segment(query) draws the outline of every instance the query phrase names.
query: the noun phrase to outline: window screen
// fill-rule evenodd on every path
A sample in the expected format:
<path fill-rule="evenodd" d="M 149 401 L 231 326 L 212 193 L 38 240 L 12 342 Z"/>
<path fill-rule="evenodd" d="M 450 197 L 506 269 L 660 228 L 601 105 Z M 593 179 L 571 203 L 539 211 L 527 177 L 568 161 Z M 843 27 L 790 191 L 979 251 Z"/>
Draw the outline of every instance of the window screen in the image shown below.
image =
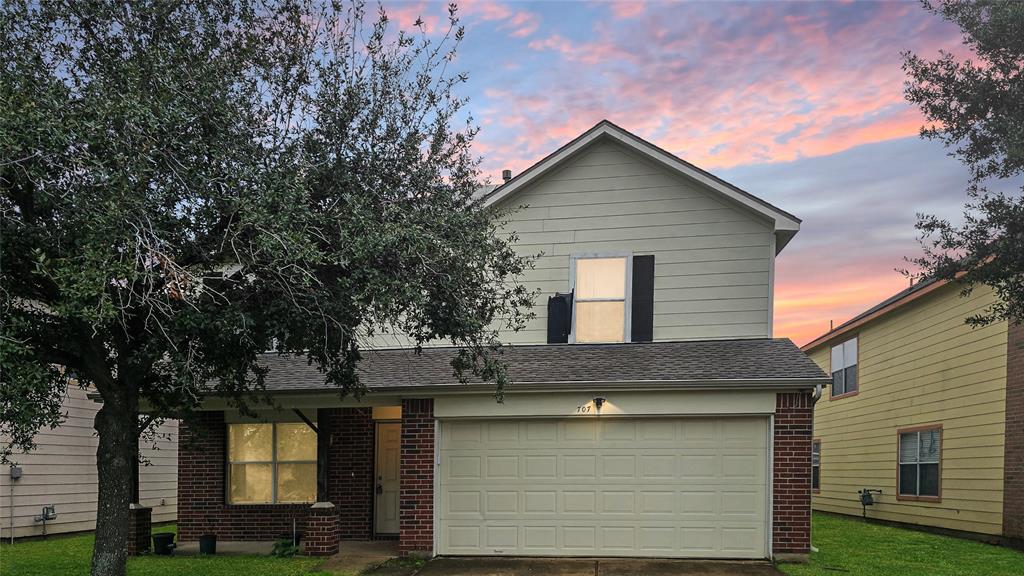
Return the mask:
<path fill-rule="evenodd" d="M 831 363 L 832 377 L 831 396 L 837 396 L 852 393 L 858 391 L 858 372 L 857 368 L 858 356 L 858 343 L 857 338 L 853 338 L 831 348 Z"/>
<path fill-rule="evenodd" d="M 234 504 L 303 503 L 316 501 L 317 434 L 305 423 L 242 423 L 228 425 L 228 465 L 229 475 L 228 500 Z"/>
<path fill-rule="evenodd" d="M 583 343 L 623 342 L 625 338 L 625 323 L 627 292 L 626 288 L 627 276 L 627 257 L 616 258 L 580 258 L 575 261 L 575 309 L 574 320 L 575 324 L 574 337 L 576 342 Z"/>
<path fill-rule="evenodd" d="M 812 479 L 812 489 L 816 490 L 820 489 L 820 458 L 821 448 L 820 441 L 813 441 L 812 444 L 811 465 Z"/>
<path fill-rule="evenodd" d="M 938 497 L 940 488 L 941 432 L 939 428 L 903 433 L 899 434 L 899 494 L 905 496 L 915 496 Z"/>

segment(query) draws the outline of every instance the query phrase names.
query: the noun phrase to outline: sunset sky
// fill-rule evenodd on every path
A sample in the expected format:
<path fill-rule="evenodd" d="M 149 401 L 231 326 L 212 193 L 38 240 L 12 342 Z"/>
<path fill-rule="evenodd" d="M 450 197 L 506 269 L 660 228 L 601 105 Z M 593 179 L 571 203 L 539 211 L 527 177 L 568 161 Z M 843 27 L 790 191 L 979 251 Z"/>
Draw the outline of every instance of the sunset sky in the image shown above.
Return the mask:
<path fill-rule="evenodd" d="M 467 37 L 455 66 L 471 76 L 464 93 L 482 130 L 477 147 L 487 174 L 496 182 L 503 167 L 517 173 L 605 118 L 803 219 L 803 229 L 777 260 L 775 336 L 787 336 L 800 344 L 905 287 L 908 281 L 894 270 L 919 252 L 914 224 L 917 211 L 958 218 L 968 172 L 937 143 L 921 141 L 916 134 L 923 121 L 918 111 L 904 101 L 900 51 L 909 50 L 934 58 L 940 49 L 964 54 L 958 29 L 926 11 L 916 2 L 534 2 L 470 2 L 459 3 Z M 385 1 L 390 18 L 407 28 L 421 15 L 430 33 L 442 31 L 447 7 L 444 3 Z"/>

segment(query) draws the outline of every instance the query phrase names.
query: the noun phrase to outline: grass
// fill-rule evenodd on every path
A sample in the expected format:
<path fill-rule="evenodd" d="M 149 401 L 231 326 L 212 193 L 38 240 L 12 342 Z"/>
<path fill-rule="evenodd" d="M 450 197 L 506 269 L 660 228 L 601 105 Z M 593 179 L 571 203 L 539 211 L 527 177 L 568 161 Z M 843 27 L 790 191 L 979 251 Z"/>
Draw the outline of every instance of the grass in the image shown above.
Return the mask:
<path fill-rule="evenodd" d="M 810 564 L 783 564 L 778 567 L 785 573 L 794 576 L 824 575 L 917 576 L 1003 576 L 1019 576 L 1024 574 L 1024 553 L 978 542 L 869 523 L 853 518 L 816 513 L 813 518 L 813 543 L 820 551 L 812 554 Z"/>
<path fill-rule="evenodd" d="M 184 574 L 202 576 L 328 576 L 327 572 L 316 571 L 322 560 L 309 558 L 277 558 L 266 556 L 214 556 L 210 557 L 190 556 L 173 556 L 169 557 L 144 556 L 129 559 L 128 576 L 176 576 Z M 44 540 L 17 541 L 14 545 L 0 543 L 0 576 L 88 576 L 93 542 L 93 534 L 69 536 L 53 536 Z M 169 531 L 168 527 L 158 527 L 153 532 Z"/>
<path fill-rule="evenodd" d="M 813 553 L 809 564 L 783 564 L 778 567 L 791 576 L 828 575 L 877 576 L 1018 576 L 1024 574 L 1024 553 L 976 542 L 863 522 L 857 519 L 816 513 L 813 520 L 814 542 L 820 552 Z M 184 574 L 203 576 L 329 576 L 328 572 L 319 571 L 322 560 L 300 557 L 285 559 L 262 556 L 167 557 L 143 556 L 129 560 L 128 576 L 173 576 Z M 93 538 L 91 534 L 70 536 L 54 536 L 44 540 L 19 541 L 13 545 L 0 544 L 0 576 L 88 576 Z M 419 561 L 394 561 L 372 572 L 384 576 L 407 574 L 419 566 Z M 167 531 L 165 526 L 154 531 Z"/>

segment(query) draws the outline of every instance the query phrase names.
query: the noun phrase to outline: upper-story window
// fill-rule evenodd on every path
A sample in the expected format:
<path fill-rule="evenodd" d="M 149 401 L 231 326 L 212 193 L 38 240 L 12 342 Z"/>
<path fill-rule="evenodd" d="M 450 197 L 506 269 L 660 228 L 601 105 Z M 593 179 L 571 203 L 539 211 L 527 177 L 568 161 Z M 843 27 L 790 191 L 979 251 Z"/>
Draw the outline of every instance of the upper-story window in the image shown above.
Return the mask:
<path fill-rule="evenodd" d="M 831 398 L 853 394 L 858 391 L 858 339 L 854 337 L 831 348 L 831 371 L 832 375 Z"/>
<path fill-rule="evenodd" d="M 573 258 L 574 322 L 572 333 L 573 340 L 578 343 L 612 343 L 629 341 L 629 323 L 626 318 L 629 313 L 629 299 L 630 257 L 580 257 Z"/>

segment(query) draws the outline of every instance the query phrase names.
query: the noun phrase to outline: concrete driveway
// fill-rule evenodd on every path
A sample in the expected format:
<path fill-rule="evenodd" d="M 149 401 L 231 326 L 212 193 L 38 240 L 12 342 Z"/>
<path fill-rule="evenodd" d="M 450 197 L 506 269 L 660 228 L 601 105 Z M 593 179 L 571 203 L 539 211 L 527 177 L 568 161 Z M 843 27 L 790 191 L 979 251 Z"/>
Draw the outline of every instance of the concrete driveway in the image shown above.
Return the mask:
<path fill-rule="evenodd" d="M 473 558 L 437 558 L 424 566 L 417 572 L 417 576 L 676 576 L 691 575 L 714 576 L 778 576 L 782 575 L 769 562 L 735 562 L 679 560 L 603 559 Z"/>

